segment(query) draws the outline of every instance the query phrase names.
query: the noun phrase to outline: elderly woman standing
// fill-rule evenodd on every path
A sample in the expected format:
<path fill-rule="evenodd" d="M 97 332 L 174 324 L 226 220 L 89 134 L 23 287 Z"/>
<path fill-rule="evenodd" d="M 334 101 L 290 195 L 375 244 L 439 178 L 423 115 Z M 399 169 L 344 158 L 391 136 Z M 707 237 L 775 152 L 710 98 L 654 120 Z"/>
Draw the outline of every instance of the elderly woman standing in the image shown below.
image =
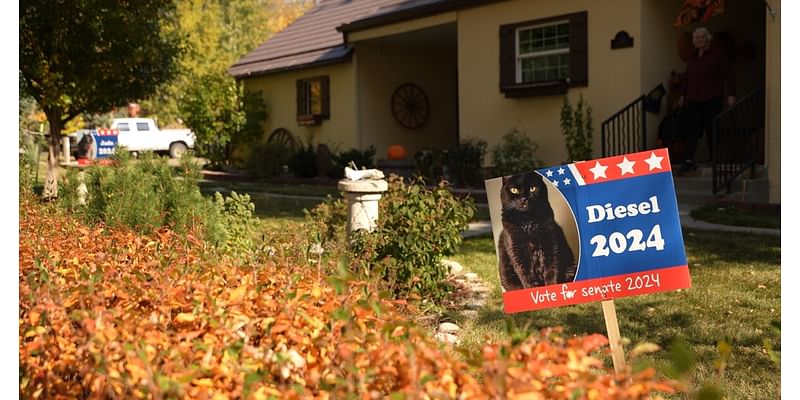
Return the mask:
<path fill-rule="evenodd" d="M 684 96 L 679 97 L 679 106 L 686 105 L 687 125 L 687 140 L 686 159 L 680 171 L 689 172 L 697 169 L 694 160 L 698 142 L 703 135 L 704 131 L 709 135 L 709 150 L 711 151 L 711 138 L 712 122 L 715 116 L 721 112 L 725 102 L 730 108 L 735 102 L 735 77 L 734 72 L 721 48 L 711 46 L 712 37 L 706 28 L 700 27 L 693 32 L 693 44 L 696 50 L 688 57 L 684 83 Z"/>

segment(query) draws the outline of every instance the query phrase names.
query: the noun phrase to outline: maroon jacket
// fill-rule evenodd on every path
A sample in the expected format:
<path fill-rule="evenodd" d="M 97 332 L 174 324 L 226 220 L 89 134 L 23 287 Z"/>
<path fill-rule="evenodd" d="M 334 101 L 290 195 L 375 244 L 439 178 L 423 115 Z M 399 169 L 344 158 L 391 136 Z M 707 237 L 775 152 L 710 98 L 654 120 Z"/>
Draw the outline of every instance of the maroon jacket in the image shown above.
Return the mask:
<path fill-rule="evenodd" d="M 736 85 L 734 72 L 725 55 L 718 47 L 712 45 L 705 51 L 701 58 L 697 49 L 692 53 L 687 61 L 686 73 L 684 79 L 684 85 L 685 101 L 690 102 L 706 101 L 716 97 L 729 96 L 735 96 L 736 90 Z"/>

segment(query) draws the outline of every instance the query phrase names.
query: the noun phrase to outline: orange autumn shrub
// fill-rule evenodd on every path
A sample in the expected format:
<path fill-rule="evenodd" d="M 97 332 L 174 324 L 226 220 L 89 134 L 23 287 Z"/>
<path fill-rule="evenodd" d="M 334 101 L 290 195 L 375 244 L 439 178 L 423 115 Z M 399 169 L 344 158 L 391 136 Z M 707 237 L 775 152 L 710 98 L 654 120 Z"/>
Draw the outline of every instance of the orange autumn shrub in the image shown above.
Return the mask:
<path fill-rule="evenodd" d="M 129 230 L 87 225 L 39 204 L 23 201 L 20 205 L 19 298 L 19 332 L 20 398 L 189 398 L 193 399 L 274 398 L 384 398 L 393 394 L 403 398 L 639 399 L 676 391 L 676 383 L 657 378 L 652 369 L 639 373 L 613 374 L 596 356 L 606 350 L 607 340 L 601 334 L 565 339 L 555 330 L 546 330 L 515 346 L 508 343 L 487 344 L 473 361 L 461 361 L 432 340 L 429 334 L 402 317 L 409 310 L 402 302 L 379 299 L 369 282 L 352 281 L 334 265 L 323 262 L 318 280 L 317 264 L 288 251 L 278 250 L 248 268 L 220 255 L 190 234 L 177 235 L 165 228 L 148 237 Z"/>

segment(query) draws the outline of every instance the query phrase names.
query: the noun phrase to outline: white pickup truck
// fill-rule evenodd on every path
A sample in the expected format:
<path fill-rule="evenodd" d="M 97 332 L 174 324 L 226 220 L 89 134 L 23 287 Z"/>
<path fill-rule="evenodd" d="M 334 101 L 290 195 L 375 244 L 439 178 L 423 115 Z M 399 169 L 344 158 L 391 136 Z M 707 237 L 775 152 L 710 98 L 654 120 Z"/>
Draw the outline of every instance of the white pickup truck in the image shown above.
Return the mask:
<path fill-rule="evenodd" d="M 136 153 L 143 151 L 151 151 L 161 153 L 168 152 L 171 158 L 178 158 L 188 149 L 194 148 L 195 142 L 195 135 L 188 129 L 168 129 L 160 130 L 152 118 L 118 118 L 113 120 L 111 128 L 118 130 L 118 146 L 124 146 L 129 152 Z"/>

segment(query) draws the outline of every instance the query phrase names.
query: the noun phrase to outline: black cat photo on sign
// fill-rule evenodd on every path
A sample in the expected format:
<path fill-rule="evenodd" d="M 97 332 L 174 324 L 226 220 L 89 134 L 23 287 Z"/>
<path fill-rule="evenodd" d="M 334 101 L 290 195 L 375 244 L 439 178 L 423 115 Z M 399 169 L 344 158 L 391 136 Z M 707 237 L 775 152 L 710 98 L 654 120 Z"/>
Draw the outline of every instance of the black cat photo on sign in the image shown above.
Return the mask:
<path fill-rule="evenodd" d="M 576 278 L 579 256 L 579 246 L 577 224 L 568 204 L 559 191 L 548 187 L 554 185 L 536 172 L 507 176 L 487 181 L 487 191 L 493 225 L 500 221 L 500 226 L 494 226 L 500 280 L 504 292 L 535 287 L 571 282 Z"/>

